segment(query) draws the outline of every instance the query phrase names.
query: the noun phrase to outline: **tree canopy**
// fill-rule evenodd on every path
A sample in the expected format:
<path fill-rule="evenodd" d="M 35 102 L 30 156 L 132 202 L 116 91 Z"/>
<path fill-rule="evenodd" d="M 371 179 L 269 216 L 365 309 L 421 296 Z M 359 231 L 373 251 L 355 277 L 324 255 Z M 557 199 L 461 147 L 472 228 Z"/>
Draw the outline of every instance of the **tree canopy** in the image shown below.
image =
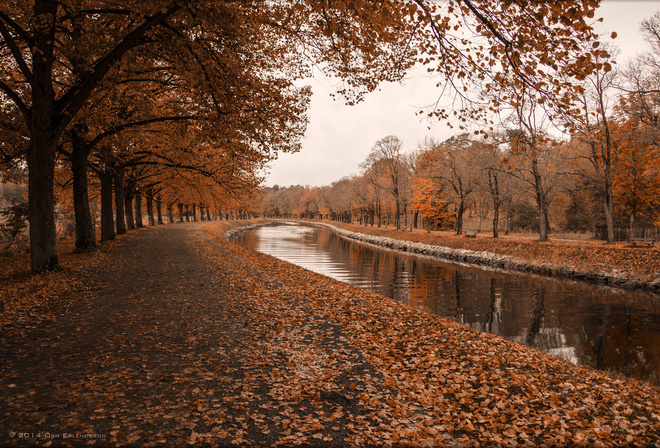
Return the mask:
<path fill-rule="evenodd" d="M 130 128 L 175 118 L 194 121 L 207 140 L 189 158 L 217 151 L 231 154 L 228 160 L 246 159 L 257 160 L 256 168 L 280 152 L 297 150 L 305 128 L 309 91 L 295 82 L 319 68 L 345 81 L 339 91 L 350 104 L 359 101 L 382 81 L 398 80 L 415 64 L 422 63 L 439 76 L 439 86 L 448 87 L 467 101 L 462 108 L 433 110 L 430 114 L 440 118 L 486 119 L 489 111 L 512 99 L 512 92 L 524 85 L 549 104 L 564 105 L 571 103 L 571 78 L 583 79 L 598 66 L 597 58 L 602 56 L 589 23 L 599 2 L 595 0 L 535 1 L 450 0 L 442 3 L 426 0 L 403 1 L 331 0 L 294 1 L 228 0 L 138 0 L 128 3 L 116 0 L 17 0 L 0 6 L 0 102 L 3 142 L 0 146 L 4 163 L 25 163 L 29 171 L 29 206 L 32 270 L 37 271 L 58 266 L 53 189 L 54 172 L 65 134 L 80 123 L 93 128 L 89 141 Z M 482 94 L 468 98 L 467 91 Z"/>

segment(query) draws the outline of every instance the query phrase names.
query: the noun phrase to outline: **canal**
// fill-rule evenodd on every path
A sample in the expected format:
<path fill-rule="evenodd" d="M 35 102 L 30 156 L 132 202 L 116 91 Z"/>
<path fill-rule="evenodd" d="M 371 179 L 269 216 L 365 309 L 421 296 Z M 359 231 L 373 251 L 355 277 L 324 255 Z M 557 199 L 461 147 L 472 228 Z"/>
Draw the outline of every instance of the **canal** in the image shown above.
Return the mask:
<path fill-rule="evenodd" d="M 500 335 L 516 342 L 534 347 L 573 363 L 616 372 L 660 385 L 660 298 L 641 292 L 620 291 L 586 284 L 519 274 L 504 273 L 442 262 L 435 259 L 382 249 L 358 243 L 339 236 L 327 228 L 294 223 L 259 228 L 239 234 L 235 242 L 247 248 L 268 254 L 338 280 L 379 293 L 427 312 L 434 313 L 480 330 Z"/>

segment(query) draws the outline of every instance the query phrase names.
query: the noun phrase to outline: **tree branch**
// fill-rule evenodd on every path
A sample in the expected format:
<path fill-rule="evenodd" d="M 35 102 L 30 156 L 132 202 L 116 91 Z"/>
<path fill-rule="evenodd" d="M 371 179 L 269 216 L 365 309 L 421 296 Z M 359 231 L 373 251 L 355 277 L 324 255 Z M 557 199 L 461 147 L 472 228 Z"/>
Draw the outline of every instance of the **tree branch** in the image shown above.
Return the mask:
<path fill-rule="evenodd" d="M 16 92 L 7 84 L 0 79 L 0 90 L 4 91 L 10 98 L 19 109 L 24 118 L 27 124 L 30 120 L 31 112 L 25 104 L 20 97 L 17 92 Z"/>
<path fill-rule="evenodd" d="M 136 127 L 138 127 L 159 122 L 172 121 L 183 121 L 193 119 L 195 118 L 192 116 L 172 116 L 168 117 L 161 117 L 127 123 L 114 127 L 100 134 L 91 141 L 88 146 L 90 150 L 103 139 L 116 134 L 124 130 Z"/>
<path fill-rule="evenodd" d="M 127 35 L 107 54 L 96 63 L 91 73 L 84 79 L 75 85 L 57 101 L 57 110 L 62 119 L 59 126 L 65 128 L 80 110 L 91 94 L 98 85 L 104 78 L 115 63 L 119 61 L 124 54 L 142 43 L 142 39 L 148 31 L 166 20 L 182 7 L 175 5 L 165 11 L 158 13 L 151 17 Z"/>
<path fill-rule="evenodd" d="M 16 62 L 23 75 L 33 89 L 35 88 L 35 79 L 22 54 L 14 39 L 5 25 L 6 20 L 3 13 L 0 17 L 0 35 L 2 35 Z"/>

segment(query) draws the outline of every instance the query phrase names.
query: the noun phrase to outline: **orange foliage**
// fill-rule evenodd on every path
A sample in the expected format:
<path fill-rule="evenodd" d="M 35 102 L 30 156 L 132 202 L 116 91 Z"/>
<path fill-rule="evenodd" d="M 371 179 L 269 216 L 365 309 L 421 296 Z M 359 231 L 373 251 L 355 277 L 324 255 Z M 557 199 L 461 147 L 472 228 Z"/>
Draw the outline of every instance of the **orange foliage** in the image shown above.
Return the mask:
<path fill-rule="evenodd" d="M 430 226 L 434 228 L 447 229 L 453 226 L 455 219 L 455 213 L 448 208 L 454 203 L 442 198 L 443 187 L 434 180 L 426 177 L 418 176 L 413 185 L 413 194 L 412 198 L 414 210 L 419 211 L 429 222 Z"/>

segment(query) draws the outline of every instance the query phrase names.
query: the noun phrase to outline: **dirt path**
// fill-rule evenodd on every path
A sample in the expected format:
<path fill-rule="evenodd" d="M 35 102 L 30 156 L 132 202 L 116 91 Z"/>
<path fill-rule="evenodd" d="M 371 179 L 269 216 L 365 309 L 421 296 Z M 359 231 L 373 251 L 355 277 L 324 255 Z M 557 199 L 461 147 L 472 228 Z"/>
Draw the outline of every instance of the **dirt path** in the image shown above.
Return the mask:
<path fill-rule="evenodd" d="M 573 366 L 540 353 L 404 306 L 384 298 L 227 243 L 220 238 L 228 224 L 191 223 L 143 229 L 110 244 L 88 266 L 69 272 L 81 286 L 51 300 L 60 310 L 29 329 L 21 321 L 3 328 L 0 363 L 0 446 L 78 446 L 89 443 L 117 446 L 299 446 L 420 446 L 467 445 L 476 442 L 535 446 L 541 443 L 558 446 L 571 442 L 617 444 L 636 442 L 650 446 L 660 438 L 660 393 L 648 384 L 624 380 Z"/>
<path fill-rule="evenodd" d="M 201 222 L 143 230 L 116 244 L 108 251 L 110 262 L 84 273 L 91 290 L 87 297 L 74 296 L 62 299 L 70 310 L 0 347 L 1 423 L 0 444 L 42 445 L 52 441 L 52 446 L 69 443 L 75 445 L 96 439 L 101 443 L 148 445 L 160 443 L 179 445 L 189 442 L 254 443 L 269 446 L 292 432 L 284 430 L 273 400 L 278 393 L 260 377 L 278 367 L 284 370 L 289 359 L 269 360 L 259 349 L 257 341 L 264 336 L 250 322 L 248 291 L 237 288 L 235 275 L 208 261 L 208 257 L 219 257 L 252 278 L 276 288 L 280 287 L 200 231 Z M 297 419 L 313 424 L 318 410 L 331 413 L 341 407 L 354 407 L 349 399 L 329 388 L 317 391 L 328 401 L 322 407 L 296 408 Z M 335 327 L 322 320 L 315 322 L 320 334 L 299 335 L 306 352 L 333 351 Z M 336 442 L 344 439 L 347 422 L 339 422 L 323 436 Z M 359 363 L 355 350 L 344 348 L 346 358 Z M 257 421 L 260 414 L 271 423 Z"/>

